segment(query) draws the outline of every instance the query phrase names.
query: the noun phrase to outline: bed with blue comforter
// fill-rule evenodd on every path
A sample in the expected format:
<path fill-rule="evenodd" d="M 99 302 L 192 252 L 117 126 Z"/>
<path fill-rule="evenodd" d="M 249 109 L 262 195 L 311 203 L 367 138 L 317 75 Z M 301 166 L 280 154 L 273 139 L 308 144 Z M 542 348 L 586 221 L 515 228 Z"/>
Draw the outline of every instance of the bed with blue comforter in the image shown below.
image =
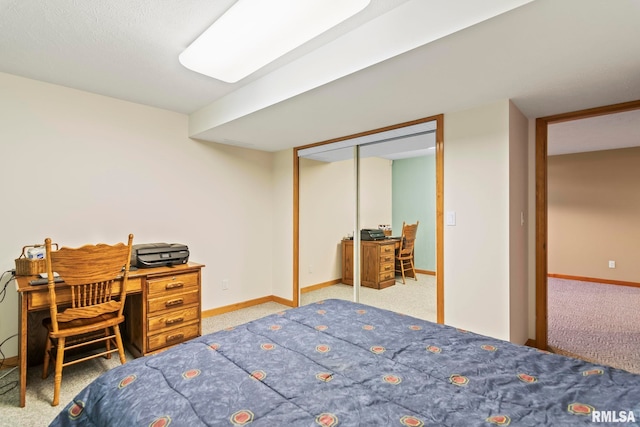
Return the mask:
<path fill-rule="evenodd" d="M 50 426 L 124 426 L 283 426 L 557 426 L 640 425 L 640 375 L 540 351 L 368 306 L 340 300 L 326 301 L 285 311 L 230 329 L 203 336 L 158 354 L 130 361 L 105 373 L 79 393 L 52 422 Z M 610 421 L 624 419 L 627 423 L 598 423 L 596 419 Z"/>

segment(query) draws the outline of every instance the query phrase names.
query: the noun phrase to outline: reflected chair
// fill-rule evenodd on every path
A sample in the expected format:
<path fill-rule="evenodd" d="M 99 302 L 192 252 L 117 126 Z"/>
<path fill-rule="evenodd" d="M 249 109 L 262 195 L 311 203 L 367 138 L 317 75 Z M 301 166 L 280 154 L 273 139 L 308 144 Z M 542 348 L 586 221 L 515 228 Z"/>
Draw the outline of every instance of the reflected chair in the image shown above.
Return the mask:
<path fill-rule="evenodd" d="M 402 274 L 402 283 L 406 285 L 405 278 L 405 271 L 410 271 L 417 282 L 417 279 L 414 263 L 414 248 L 419 220 L 414 224 L 406 224 L 403 222 L 400 246 L 396 252 L 395 257 L 395 272 Z"/>
<path fill-rule="evenodd" d="M 133 237 L 131 233 L 128 237 L 128 244 L 120 243 L 112 246 L 104 244 L 88 245 L 76 249 L 63 248 L 53 251 L 50 237 L 45 240 L 47 277 L 50 302 L 50 318 L 44 319 L 43 324 L 48 332 L 42 379 L 48 378 L 49 362 L 52 357 L 55 362 L 54 393 L 52 406 L 58 406 L 63 367 L 102 356 L 110 358 L 112 352 L 118 352 L 122 365 L 126 360 L 119 326 L 124 320 L 123 311 L 125 300 Z M 65 352 L 87 346 L 92 346 L 89 354 L 85 352 L 65 362 Z M 54 276 L 54 272 L 64 280 L 64 286 L 56 285 Z"/>

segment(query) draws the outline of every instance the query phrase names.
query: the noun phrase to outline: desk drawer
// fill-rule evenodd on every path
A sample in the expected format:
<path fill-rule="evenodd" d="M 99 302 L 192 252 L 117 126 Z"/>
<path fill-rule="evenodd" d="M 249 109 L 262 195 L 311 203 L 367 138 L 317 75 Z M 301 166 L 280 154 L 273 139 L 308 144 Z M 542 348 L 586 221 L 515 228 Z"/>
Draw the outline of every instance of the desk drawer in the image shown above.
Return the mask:
<path fill-rule="evenodd" d="M 148 332 L 149 334 L 168 328 L 178 327 L 195 320 L 199 320 L 199 305 L 195 305 L 184 309 L 173 310 L 162 315 L 151 317 L 148 320 Z"/>
<path fill-rule="evenodd" d="M 388 262 L 386 263 L 381 263 L 380 266 L 380 271 L 379 271 L 381 274 L 390 272 L 393 273 L 394 273 L 395 267 L 394 262 Z"/>
<path fill-rule="evenodd" d="M 49 292 L 47 286 L 43 286 L 38 289 L 27 293 L 27 299 L 28 311 L 31 311 L 39 309 L 48 309 L 50 305 Z M 60 305 L 71 303 L 71 292 L 69 287 L 64 284 L 58 284 L 56 291 L 56 302 Z M 127 293 L 140 293 L 142 286 L 140 277 L 131 279 L 129 279 L 127 283 Z M 118 281 L 113 284 L 112 294 L 116 296 L 120 294 L 120 286 L 121 282 Z"/>
<path fill-rule="evenodd" d="M 154 278 L 152 278 L 147 281 L 148 290 L 149 294 L 168 292 L 181 291 L 190 288 L 198 287 L 198 273 L 187 273 L 185 274 L 179 274 Z"/>
<path fill-rule="evenodd" d="M 389 255 L 394 256 L 395 248 L 394 244 L 392 243 L 388 244 L 382 245 L 380 247 L 380 253 L 381 257 L 384 255 Z"/>
<path fill-rule="evenodd" d="M 199 333 L 199 323 L 195 323 L 183 327 L 174 329 L 148 337 L 148 351 L 154 351 L 162 348 L 180 343 L 188 340 L 197 337 Z"/>
<path fill-rule="evenodd" d="M 386 272 L 380 273 L 379 277 L 379 281 L 382 282 L 388 280 L 396 279 L 395 278 L 395 272 L 393 271 L 390 271 Z"/>
<path fill-rule="evenodd" d="M 173 293 L 148 299 L 147 313 L 150 314 L 170 309 L 179 308 L 187 305 L 200 303 L 200 295 L 198 287 L 186 292 L 182 292 L 178 294 Z"/>
<path fill-rule="evenodd" d="M 380 262 L 381 264 L 386 263 L 393 263 L 395 259 L 395 257 L 394 253 L 388 253 L 384 254 L 381 254 L 380 258 Z"/>

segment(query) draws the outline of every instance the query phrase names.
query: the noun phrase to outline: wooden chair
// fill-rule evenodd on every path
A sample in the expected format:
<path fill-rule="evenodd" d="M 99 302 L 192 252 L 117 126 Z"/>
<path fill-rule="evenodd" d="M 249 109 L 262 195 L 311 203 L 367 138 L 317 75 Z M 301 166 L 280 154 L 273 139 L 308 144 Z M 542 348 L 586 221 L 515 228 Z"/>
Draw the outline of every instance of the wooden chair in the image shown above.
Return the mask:
<path fill-rule="evenodd" d="M 43 379 L 48 378 L 49 362 L 52 357 L 55 362 L 54 395 L 51 406 L 58 406 L 63 367 L 102 356 L 110 358 L 112 353 L 117 351 L 123 365 L 126 361 L 119 325 L 124 321 L 123 311 L 125 300 L 133 237 L 130 233 L 127 245 L 120 243 L 112 246 L 104 244 L 88 245 L 76 249 L 68 248 L 52 251 L 50 237 L 45 240 L 49 295 L 50 301 L 50 318 L 44 319 L 43 324 L 47 329 L 48 333 L 44 362 Z M 104 341 L 105 349 L 94 350 L 89 354 L 84 354 L 65 362 L 65 351 L 96 344 Z M 54 281 L 54 272 L 60 276 L 68 287 L 58 287 Z M 71 299 L 70 306 L 58 307 L 57 302 L 69 298 L 69 292 Z"/>
<path fill-rule="evenodd" d="M 395 269 L 396 273 L 400 273 L 402 276 L 402 283 L 406 285 L 405 278 L 405 271 L 410 270 L 415 280 L 417 281 L 417 277 L 415 272 L 414 259 L 414 247 L 419 221 L 414 224 L 406 224 L 403 222 L 400 246 L 395 255 Z"/>

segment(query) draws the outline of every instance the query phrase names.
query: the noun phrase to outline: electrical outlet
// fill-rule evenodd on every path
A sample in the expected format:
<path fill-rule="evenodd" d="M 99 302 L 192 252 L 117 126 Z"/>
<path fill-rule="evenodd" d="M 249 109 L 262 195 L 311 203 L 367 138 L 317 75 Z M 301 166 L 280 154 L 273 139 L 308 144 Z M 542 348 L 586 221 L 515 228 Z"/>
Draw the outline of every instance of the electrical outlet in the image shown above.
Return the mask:
<path fill-rule="evenodd" d="M 616 268 L 616 262 L 613 260 L 609 260 L 608 263 L 608 267 L 612 269 Z"/>
<path fill-rule="evenodd" d="M 228 290 L 229 284 L 229 279 L 223 279 L 222 282 L 222 290 Z"/>

